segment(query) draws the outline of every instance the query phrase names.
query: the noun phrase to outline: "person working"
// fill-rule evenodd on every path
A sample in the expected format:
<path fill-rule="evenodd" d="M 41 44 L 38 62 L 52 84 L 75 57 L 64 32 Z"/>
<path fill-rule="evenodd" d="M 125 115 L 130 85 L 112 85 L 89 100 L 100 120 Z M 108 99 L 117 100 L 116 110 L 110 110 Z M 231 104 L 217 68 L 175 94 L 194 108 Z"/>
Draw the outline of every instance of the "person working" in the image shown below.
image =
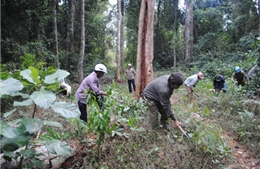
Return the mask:
<path fill-rule="evenodd" d="M 218 74 L 214 77 L 213 81 L 213 85 L 215 90 L 215 96 L 219 96 L 218 95 L 221 90 L 223 90 L 223 93 L 226 93 L 226 84 L 224 76 L 220 74 Z"/>
<path fill-rule="evenodd" d="M 135 90 L 135 86 L 136 88 L 135 83 L 135 70 L 133 69 L 131 64 L 128 64 L 128 67 L 125 71 L 125 75 L 127 79 L 128 83 L 128 87 L 130 94 L 132 91 L 132 85 L 133 87 L 134 92 Z"/>
<path fill-rule="evenodd" d="M 69 96 L 71 93 L 71 86 L 65 82 L 64 78 L 59 78 L 58 80 L 60 83 L 59 93 L 63 95 Z"/>
<path fill-rule="evenodd" d="M 234 69 L 235 72 L 232 74 L 232 80 L 235 82 L 236 86 L 240 86 L 238 85 L 244 86 L 246 81 L 248 81 L 247 76 L 241 69 L 239 66 L 236 66 Z"/>
<path fill-rule="evenodd" d="M 186 79 L 184 83 L 186 87 L 189 97 L 189 100 L 191 104 L 193 93 L 192 87 L 195 87 L 197 82 L 202 79 L 204 78 L 204 74 L 202 72 L 198 72 L 198 73 L 191 76 Z"/>
<path fill-rule="evenodd" d="M 85 78 L 80 85 L 76 92 L 75 96 L 78 102 L 79 109 L 81 113 L 80 119 L 85 120 L 83 121 L 87 122 L 87 106 L 86 99 L 89 94 L 94 94 L 96 98 L 96 102 L 97 101 L 100 108 L 102 111 L 102 106 L 103 96 L 108 94 L 100 89 L 100 81 L 99 79 L 105 74 L 103 73 L 107 73 L 107 69 L 105 65 L 101 64 L 97 64 L 95 67 L 94 71 Z M 101 100 L 97 98 L 99 97 L 97 96 L 101 96 Z"/>
<path fill-rule="evenodd" d="M 159 122 L 158 115 L 160 112 L 161 116 L 161 117 L 160 121 L 163 127 L 167 130 L 169 130 L 167 121 L 169 117 L 173 120 L 176 126 L 180 126 L 180 122 L 177 120 L 171 107 L 170 98 L 173 93 L 174 89 L 176 89 L 180 87 L 183 83 L 183 78 L 181 74 L 179 73 L 174 73 L 170 75 L 165 75 L 157 78 L 147 84 L 144 90 L 144 99 L 146 100 L 150 116 L 150 122 L 152 129 L 155 129 L 159 127 Z"/>

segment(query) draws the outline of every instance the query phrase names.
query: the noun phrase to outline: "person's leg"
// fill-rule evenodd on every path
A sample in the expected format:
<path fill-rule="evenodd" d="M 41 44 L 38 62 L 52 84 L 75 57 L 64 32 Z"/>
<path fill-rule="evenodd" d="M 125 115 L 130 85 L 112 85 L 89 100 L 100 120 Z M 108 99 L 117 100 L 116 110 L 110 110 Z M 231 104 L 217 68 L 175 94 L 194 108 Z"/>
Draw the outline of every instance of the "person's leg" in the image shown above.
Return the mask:
<path fill-rule="evenodd" d="M 168 125 L 168 116 L 166 112 L 164 110 L 160 104 L 157 105 L 159 111 L 161 115 L 161 117 L 160 121 L 164 128 L 164 129 L 169 130 Z"/>
<path fill-rule="evenodd" d="M 149 112 L 149 117 L 150 115 L 149 119 L 150 123 L 152 129 L 155 129 L 159 127 L 158 114 L 158 109 L 155 103 L 153 102 L 155 101 L 147 100 L 147 104 Z"/>
<path fill-rule="evenodd" d="M 192 98 L 192 89 L 190 87 L 186 86 L 186 89 L 188 93 L 189 97 L 189 100 L 191 104 Z"/>
<path fill-rule="evenodd" d="M 87 105 L 82 103 L 79 101 L 78 100 L 78 104 L 80 112 L 81 112 L 80 119 L 86 122 L 87 122 Z"/>
<path fill-rule="evenodd" d="M 243 80 L 241 83 L 241 86 L 244 86 L 245 84 L 245 82 Z"/>
<path fill-rule="evenodd" d="M 132 92 L 131 81 L 132 80 L 128 80 L 128 87 L 130 94 Z"/>
<path fill-rule="evenodd" d="M 134 92 L 136 88 L 135 82 L 135 79 L 133 79 L 132 81 L 133 87 Z"/>
<path fill-rule="evenodd" d="M 227 88 L 226 83 L 227 82 L 225 82 L 222 89 L 224 94 L 225 93 L 226 93 Z"/>

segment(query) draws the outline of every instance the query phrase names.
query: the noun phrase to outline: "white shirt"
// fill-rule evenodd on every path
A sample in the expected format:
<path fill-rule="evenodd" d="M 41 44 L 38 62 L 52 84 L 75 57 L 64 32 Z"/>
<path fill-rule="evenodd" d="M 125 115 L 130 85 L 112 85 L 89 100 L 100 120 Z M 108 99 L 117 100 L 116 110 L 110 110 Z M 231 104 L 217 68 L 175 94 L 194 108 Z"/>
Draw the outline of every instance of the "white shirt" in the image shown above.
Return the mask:
<path fill-rule="evenodd" d="M 199 79 L 197 74 L 195 74 L 187 78 L 184 82 L 185 85 L 189 87 L 191 87 L 197 83 Z"/>

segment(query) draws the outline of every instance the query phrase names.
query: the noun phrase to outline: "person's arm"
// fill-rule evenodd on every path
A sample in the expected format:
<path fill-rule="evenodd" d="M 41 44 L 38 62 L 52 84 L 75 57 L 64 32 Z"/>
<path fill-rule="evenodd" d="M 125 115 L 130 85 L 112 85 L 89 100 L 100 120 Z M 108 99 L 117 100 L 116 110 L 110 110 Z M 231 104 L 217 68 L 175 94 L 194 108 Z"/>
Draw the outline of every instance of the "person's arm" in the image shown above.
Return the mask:
<path fill-rule="evenodd" d="M 214 89 L 216 89 L 216 82 L 214 77 L 213 84 Z"/>
<path fill-rule="evenodd" d="M 169 94 L 167 93 L 159 93 L 159 101 L 162 106 L 162 107 L 167 114 L 168 118 L 169 117 L 174 121 L 176 121 L 175 114 L 174 116 L 174 111 L 172 110 L 170 101 L 169 96 Z"/>
<path fill-rule="evenodd" d="M 135 76 L 136 73 L 134 69 L 132 68 L 134 76 Z"/>
<path fill-rule="evenodd" d="M 249 82 L 249 80 L 246 74 L 244 73 L 246 72 L 243 72 L 244 78 L 246 82 Z"/>
<path fill-rule="evenodd" d="M 97 95 L 101 95 L 103 91 L 100 89 L 99 81 L 96 77 L 96 79 L 91 79 L 91 80 L 89 84 L 89 88 Z"/>
<path fill-rule="evenodd" d="M 66 89 L 67 92 L 66 93 L 67 96 L 71 94 L 71 86 L 64 82 L 62 82 L 60 86 Z"/>

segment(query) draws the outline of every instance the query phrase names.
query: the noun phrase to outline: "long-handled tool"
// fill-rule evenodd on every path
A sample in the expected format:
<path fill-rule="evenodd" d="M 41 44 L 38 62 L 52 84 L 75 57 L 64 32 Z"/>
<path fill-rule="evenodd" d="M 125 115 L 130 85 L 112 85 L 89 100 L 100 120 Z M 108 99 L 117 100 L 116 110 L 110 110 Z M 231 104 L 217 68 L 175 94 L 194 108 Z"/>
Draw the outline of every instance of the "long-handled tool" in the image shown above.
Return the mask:
<path fill-rule="evenodd" d="M 193 91 L 192 92 L 199 98 L 199 95 Z"/>
<path fill-rule="evenodd" d="M 190 139 L 186 132 L 185 132 L 181 126 L 178 126 L 178 127 L 185 136 L 189 141 L 190 143 Z"/>

